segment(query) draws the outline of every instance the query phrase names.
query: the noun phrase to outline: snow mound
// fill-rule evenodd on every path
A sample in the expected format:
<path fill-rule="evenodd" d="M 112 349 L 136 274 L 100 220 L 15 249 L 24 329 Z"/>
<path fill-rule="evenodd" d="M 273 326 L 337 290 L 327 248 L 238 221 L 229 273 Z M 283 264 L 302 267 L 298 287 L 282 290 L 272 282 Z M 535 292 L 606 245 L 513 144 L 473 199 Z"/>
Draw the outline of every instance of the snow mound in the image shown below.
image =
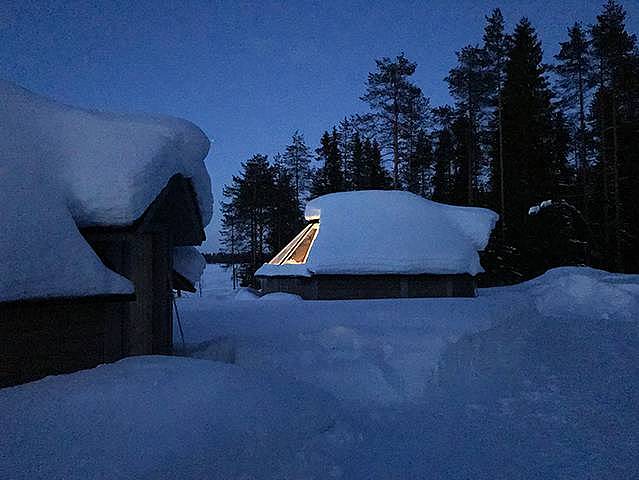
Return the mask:
<path fill-rule="evenodd" d="M 297 295 L 288 293 L 280 292 L 274 292 L 261 296 L 259 300 L 266 301 L 270 301 L 293 302 L 298 302 L 303 301 L 301 297 Z"/>
<path fill-rule="evenodd" d="M 498 217 L 496 213 L 486 209 L 445 205 L 428 200 L 409 192 L 397 191 L 359 191 L 330 194 L 313 200 L 306 205 L 305 215 L 308 220 L 320 220 L 320 227 L 305 266 L 308 271 L 314 274 L 455 274 L 467 273 L 473 275 L 483 271 L 479 260 L 478 251 L 485 248 Z M 275 268 L 264 267 L 258 271 L 259 275 L 281 275 L 284 270 Z"/>
<path fill-rule="evenodd" d="M 562 267 L 550 270 L 543 275 L 522 285 L 521 288 L 529 289 L 537 311 L 544 316 L 553 317 L 575 316 L 584 318 L 599 319 L 639 320 L 639 276 L 633 275 L 612 274 L 604 271 L 583 267 Z"/>
<path fill-rule="evenodd" d="M 187 246 L 185 247 L 175 247 L 173 250 L 173 269 L 194 285 L 199 281 L 206 267 L 206 262 L 202 254 L 194 247 Z"/>
<path fill-rule="evenodd" d="M 256 294 L 254 290 L 244 287 L 242 287 L 237 290 L 237 292 L 234 296 L 234 300 L 245 301 L 258 300 L 260 297 Z"/>
<path fill-rule="evenodd" d="M 326 461 L 338 443 L 342 449 L 349 440 L 348 432 L 337 423 L 335 403 L 328 396 L 286 380 L 269 379 L 235 366 L 215 362 L 177 357 L 136 357 L 73 374 L 47 378 L 27 385 L 0 390 L 0 429 L 2 433 L 2 450 L 0 468 L 4 478 L 62 478 L 71 479 L 102 478 L 329 478 L 334 465 Z"/>
<path fill-rule="evenodd" d="M 212 209 L 210 179 L 203 162 L 209 148 L 209 141 L 197 127 L 187 121 L 168 117 L 114 114 L 72 108 L 32 93 L 14 84 L 0 80 L 0 218 L 3 224 L 0 230 L 0 247 L 4 253 L 0 259 L 0 301 L 36 298 L 131 293 L 133 286 L 125 279 L 105 268 L 78 232 L 77 227 L 128 225 L 138 219 L 174 174 L 181 174 L 190 179 L 196 193 L 204 226 L 210 221 Z"/>
<path fill-rule="evenodd" d="M 467 335 L 449 346 L 442 355 L 438 376 L 444 414 L 448 418 L 444 430 L 446 439 L 433 454 L 434 459 L 443 458 L 453 445 L 464 454 L 454 457 L 454 471 L 465 473 L 458 478 L 607 478 L 638 478 L 637 453 L 639 446 L 639 420 L 636 413 L 639 409 L 639 332 L 637 328 L 638 308 L 614 284 L 639 286 L 638 280 L 591 269 L 564 268 L 553 270 L 519 290 L 522 304 L 531 292 L 535 301 L 530 311 L 507 319 L 488 329 Z M 435 469 L 432 478 L 448 478 Z M 613 302 L 608 308 L 601 304 Z M 505 287 L 504 291 L 519 287 Z M 625 304 L 629 310 L 620 309 Z"/>

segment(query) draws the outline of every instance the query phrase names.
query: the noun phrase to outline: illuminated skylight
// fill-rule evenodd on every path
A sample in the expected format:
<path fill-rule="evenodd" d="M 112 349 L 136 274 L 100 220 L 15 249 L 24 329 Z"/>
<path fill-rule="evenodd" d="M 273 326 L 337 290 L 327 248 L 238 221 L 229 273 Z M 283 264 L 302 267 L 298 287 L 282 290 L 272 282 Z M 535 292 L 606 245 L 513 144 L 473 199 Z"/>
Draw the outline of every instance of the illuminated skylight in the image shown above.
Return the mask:
<path fill-rule="evenodd" d="M 268 263 L 272 265 L 298 264 L 302 264 L 306 263 L 310 250 L 319 230 L 319 222 L 313 222 L 308 225 L 285 247 Z"/>

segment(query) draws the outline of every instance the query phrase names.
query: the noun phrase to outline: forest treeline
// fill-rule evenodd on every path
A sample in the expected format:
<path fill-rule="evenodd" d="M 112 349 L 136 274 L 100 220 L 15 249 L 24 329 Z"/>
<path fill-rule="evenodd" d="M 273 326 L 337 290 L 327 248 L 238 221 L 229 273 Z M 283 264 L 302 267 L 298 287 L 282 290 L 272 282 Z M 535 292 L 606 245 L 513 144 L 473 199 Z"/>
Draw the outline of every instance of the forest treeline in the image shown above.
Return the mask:
<path fill-rule="evenodd" d="M 619 2 L 608 0 L 592 25 L 572 24 L 551 65 L 543 62 L 542 45 L 533 25 L 525 17 L 509 30 L 499 8 L 487 14 L 483 37 L 456 52 L 456 63 L 445 79 L 453 101 L 450 105 L 433 106 L 413 78 L 417 65 L 404 55 L 378 59 L 364 86 L 361 98 L 369 111 L 348 116 L 324 132 L 316 149 L 309 146 L 297 130 L 283 152 L 270 159 L 258 153 L 243 163 L 240 172 L 224 190 L 222 240 L 224 254 L 247 259 L 242 268 L 244 283 L 252 282 L 252 273 L 290 240 L 303 226 L 303 205 L 308 199 L 332 192 L 369 189 L 404 189 L 439 202 L 492 208 L 501 218 L 481 262 L 485 266 L 484 285 L 510 283 L 536 276 L 551 267 L 562 265 L 588 265 L 618 272 L 639 272 L 639 129 L 639 51 L 635 35 L 626 29 L 626 12 Z"/>

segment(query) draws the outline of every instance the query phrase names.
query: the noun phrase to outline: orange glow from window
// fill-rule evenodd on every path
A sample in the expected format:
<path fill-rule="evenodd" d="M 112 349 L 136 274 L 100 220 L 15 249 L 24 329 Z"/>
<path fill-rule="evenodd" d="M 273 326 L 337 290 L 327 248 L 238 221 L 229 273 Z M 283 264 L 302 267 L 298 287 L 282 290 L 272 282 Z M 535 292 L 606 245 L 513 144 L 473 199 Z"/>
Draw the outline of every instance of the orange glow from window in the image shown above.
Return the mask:
<path fill-rule="evenodd" d="M 295 264 L 301 264 L 306 263 L 311 249 L 319 230 L 319 222 L 315 222 L 308 225 L 285 247 L 268 263 L 274 265 Z"/>

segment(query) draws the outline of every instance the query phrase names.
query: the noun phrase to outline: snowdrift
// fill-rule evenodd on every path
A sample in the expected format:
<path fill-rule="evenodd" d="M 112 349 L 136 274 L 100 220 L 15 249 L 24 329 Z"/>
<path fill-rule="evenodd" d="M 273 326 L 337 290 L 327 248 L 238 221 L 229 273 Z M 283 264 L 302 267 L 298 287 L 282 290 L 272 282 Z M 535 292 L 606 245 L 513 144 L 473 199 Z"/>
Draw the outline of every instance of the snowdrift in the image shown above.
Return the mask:
<path fill-rule="evenodd" d="M 486 293 L 497 298 L 513 292 L 520 302 L 530 302 L 528 313 L 509 317 L 485 330 L 467 335 L 447 348 L 439 363 L 438 382 L 449 423 L 447 434 L 449 443 L 461 446 L 455 465 L 460 477 L 487 478 L 639 478 L 639 468 L 636 461 L 639 441 L 639 328 L 639 276 L 615 274 L 589 268 L 565 267 L 551 270 L 532 281 Z M 439 454 L 450 454 L 450 450 L 441 444 Z M 444 475 L 438 469 L 433 476 Z"/>
<path fill-rule="evenodd" d="M 0 390 L 0 429 L 2 433 L 0 456 L 0 477 L 13 479 L 162 478 L 198 479 L 265 478 L 328 478 L 332 465 L 326 462 L 326 456 L 337 442 L 348 442 L 348 436 L 337 423 L 335 406 L 327 396 L 305 389 L 285 380 L 267 379 L 233 366 L 209 361 L 174 357 L 135 357 L 74 374 L 51 377 L 26 385 Z"/>
<path fill-rule="evenodd" d="M 345 301 L 238 301 L 250 294 L 249 290 L 232 291 L 229 272 L 217 265 L 208 265 L 203 276 L 204 296 L 186 295 L 178 300 L 187 342 L 186 354 L 206 360 L 171 358 L 135 358 L 81 373 L 50 378 L 0 392 L 0 478 L 322 478 L 375 479 L 399 478 L 484 479 L 595 478 L 600 479 L 639 478 L 637 455 L 639 443 L 639 310 L 639 276 L 613 274 L 586 268 L 558 268 L 522 285 L 479 290 L 477 299 L 455 298 Z M 225 366 L 212 360 L 236 363 Z"/>

